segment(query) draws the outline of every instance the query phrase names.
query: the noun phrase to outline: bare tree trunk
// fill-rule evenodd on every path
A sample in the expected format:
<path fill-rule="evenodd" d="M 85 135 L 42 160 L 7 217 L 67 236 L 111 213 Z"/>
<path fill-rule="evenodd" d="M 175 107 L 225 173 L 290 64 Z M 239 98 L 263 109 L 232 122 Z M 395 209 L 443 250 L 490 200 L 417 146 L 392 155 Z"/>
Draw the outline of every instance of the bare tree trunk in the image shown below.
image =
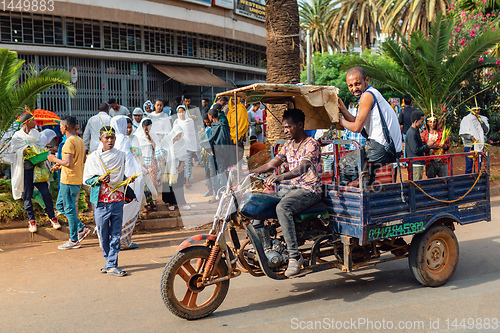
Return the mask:
<path fill-rule="evenodd" d="M 290 84 L 295 84 L 300 82 L 300 49 L 298 5 L 296 0 L 266 0 L 266 21 L 267 43 L 267 83 Z M 268 114 L 267 119 L 268 124 L 267 131 L 267 146 L 273 145 L 276 140 L 284 138 L 284 135 L 281 124 L 282 115 L 286 108 L 286 105 L 269 105 L 268 107 L 272 114 Z"/>

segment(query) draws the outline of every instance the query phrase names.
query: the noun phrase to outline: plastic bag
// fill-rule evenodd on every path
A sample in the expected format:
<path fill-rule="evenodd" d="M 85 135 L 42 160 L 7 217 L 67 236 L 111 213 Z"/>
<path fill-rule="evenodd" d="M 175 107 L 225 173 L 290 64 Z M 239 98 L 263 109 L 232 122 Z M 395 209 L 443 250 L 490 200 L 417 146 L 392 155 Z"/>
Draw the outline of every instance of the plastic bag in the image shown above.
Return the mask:
<path fill-rule="evenodd" d="M 34 178 L 33 182 L 35 183 L 48 182 L 50 178 L 50 174 L 49 170 L 45 164 L 46 163 L 42 163 L 34 166 Z"/>

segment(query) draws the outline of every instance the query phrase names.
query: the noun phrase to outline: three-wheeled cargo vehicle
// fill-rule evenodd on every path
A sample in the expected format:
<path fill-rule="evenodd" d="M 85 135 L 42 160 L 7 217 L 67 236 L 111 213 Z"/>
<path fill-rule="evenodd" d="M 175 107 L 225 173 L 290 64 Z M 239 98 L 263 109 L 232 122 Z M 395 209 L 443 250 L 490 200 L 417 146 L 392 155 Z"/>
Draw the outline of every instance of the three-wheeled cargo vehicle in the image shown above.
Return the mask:
<path fill-rule="evenodd" d="M 349 272 L 364 267 L 407 257 L 412 275 L 423 285 L 435 287 L 446 283 L 452 276 L 458 264 L 459 248 L 454 232 L 456 226 L 491 220 L 489 188 L 489 156 L 484 153 L 464 153 L 401 159 L 407 167 L 404 182 L 396 182 L 391 165 L 378 171 L 376 184 L 368 186 L 361 181 L 344 186 L 339 185 L 339 158 L 343 153 L 339 147 L 356 142 L 335 139 L 321 144 L 331 145 L 334 164 L 333 172 L 323 174 L 323 201 L 294 216 L 300 252 L 307 261 L 298 276 L 334 268 Z M 288 278 L 284 275 L 288 258 L 286 247 L 276 215 L 277 198 L 261 192 L 256 184 L 262 180 L 257 174 L 240 177 L 236 170 L 231 170 L 226 187 L 221 190 L 221 197 L 210 232 L 189 238 L 180 244 L 176 253 L 166 265 L 161 278 L 161 293 L 165 304 L 170 311 L 181 318 L 194 319 L 205 317 L 217 309 L 225 298 L 229 288 L 229 280 L 245 272 L 256 277 L 266 276 L 279 280 Z M 327 128 L 335 122 L 336 91 L 330 87 L 255 84 L 218 95 L 222 96 L 239 97 L 254 102 L 285 104 L 300 108 L 306 113 L 306 128 Z M 448 167 L 448 175 L 444 177 L 413 181 L 413 163 L 418 160 L 441 159 Z M 454 174 L 454 166 L 463 162 L 465 156 L 473 156 L 475 169 L 473 174 Z M 255 228 L 251 220 L 265 220 L 264 228 Z"/>

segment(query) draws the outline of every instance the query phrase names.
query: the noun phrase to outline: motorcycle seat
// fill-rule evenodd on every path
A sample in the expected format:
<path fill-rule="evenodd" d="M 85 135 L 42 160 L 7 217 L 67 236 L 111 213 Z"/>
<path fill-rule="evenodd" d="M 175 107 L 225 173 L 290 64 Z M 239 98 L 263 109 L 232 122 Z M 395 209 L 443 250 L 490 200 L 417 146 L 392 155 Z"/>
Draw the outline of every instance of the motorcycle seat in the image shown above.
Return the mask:
<path fill-rule="evenodd" d="M 309 207 L 303 211 L 293 216 L 296 223 L 301 223 L 301 222 L 320 217 L 321 218 L 325 220 L 329 219 L 329 213 L 327 209 L 327 206 L 321 201 L 319 201 L 319 202 Z"/>
<path fill-rule="evenodd" d="M 239 211 L 243 215 L 248 218 L 259 220 L 273 219 L 277 219 L 276 211 L 276 207 L 280 200 L 280 199 L 272 194 L 258 193 L 245 193 L 242 198 Z M 295 220 L 298 222 L 320 215 L 323 217 L 328 217 L 328 213 L 327 206 L 321 201 L 295 215 Z"/>

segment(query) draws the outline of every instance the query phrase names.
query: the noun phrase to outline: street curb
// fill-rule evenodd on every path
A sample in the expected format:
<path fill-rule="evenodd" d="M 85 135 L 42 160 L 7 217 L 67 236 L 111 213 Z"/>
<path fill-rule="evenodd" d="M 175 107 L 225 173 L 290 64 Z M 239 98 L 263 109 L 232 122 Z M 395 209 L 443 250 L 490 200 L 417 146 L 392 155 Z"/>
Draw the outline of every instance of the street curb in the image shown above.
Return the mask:
<path fill-rule="evenodd" d="M 38 231 L 35 233 L 30 233 L 27 228 L 21 228 L 0 230 L 0 245 L 12 245 L 20 243 L 47 242 L 60 240 L 61 241 L 69 240 L 69 228 L 64 223 L 61 228 L 62 229 L 56 230 L 50 227 L 38 227 Z M 140 231 L 157 230 L 177 230 L 183 227 L 182 219 L 177 217 L 173 218 L 166 218 L 143 220 L 137 226 L 135 230 Z M 92 233 L 87 237 L 97 238 L 97 233 Z M 92 231 L 96 225 L 91 224 L 86 224 Z"/>

